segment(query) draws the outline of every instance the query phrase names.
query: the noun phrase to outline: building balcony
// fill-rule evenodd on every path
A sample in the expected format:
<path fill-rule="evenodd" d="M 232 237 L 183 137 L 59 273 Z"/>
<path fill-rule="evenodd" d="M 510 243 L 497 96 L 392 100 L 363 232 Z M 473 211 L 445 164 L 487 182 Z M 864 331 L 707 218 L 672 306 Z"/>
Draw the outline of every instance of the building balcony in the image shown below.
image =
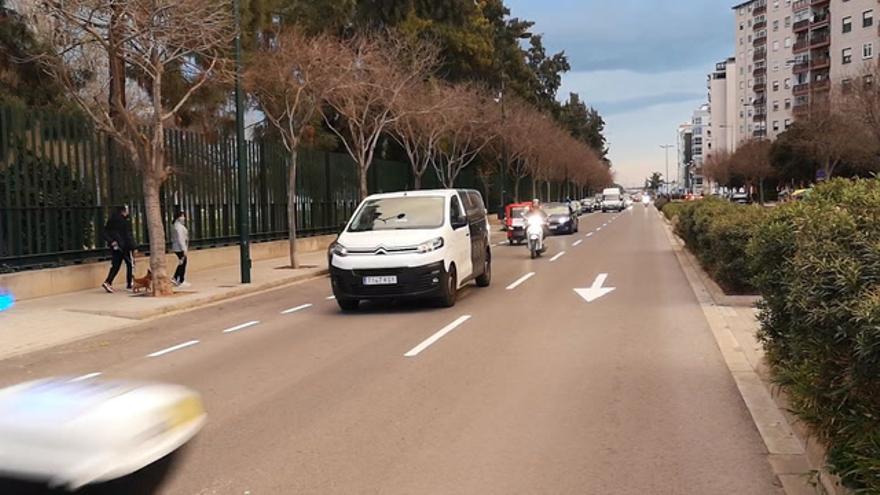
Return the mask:
<path fill-rule="evenodd" d="M 809 63 L 809 67 L 813 70 L 817 70 L 826 68 L 830 67 L 830 57 L 826 56 L 821 56 L 817 57 L 812 57 Z"/>
<path fill-rule="evenodd" d="M 763 138 L 767 136 L 767 134 L 766 129 L 755 129 L 753 132 L 753 137 L 758 138 Z"/>
<path fill-rule="evenodd" d="M 765 1 L 763 1 L 758 3 L 753 7 L 752 12 L 753 16 L 757 16 L 765 14 L 767 11 L 767 5 Z"/>
<path fill-rule="evenodd" d="M 810 83 L 804 83 L 802 84 L 797 84 L 792 87 L 792 92 L 794 96 L 808 95 L 810 88 Z"/>
<path fill-rule="evenodd" d="M 755 68 L 753 71 L 753 76 L 757 78 L 758 77 L 765 76 L 767 71 L 765 67 L 758 67 L 760 68 Z"/>
<path fill-rule="evenodd" d="M 803 103 L 794 105 L 792 111 L 793 115 L 798 118 L 806 116 L 810 113 L 810 109 L 808 101 Z"/>
<path fill-rule="evenodd" d="M 810 68 L 810 61 L 804 60 L 805 61 L 800 61 L 793 64 L 792 69 L 793 73 L 797 74 L 807 72 Z"/>
<path fill-rule="evenodd" d="M 767 42 L 767 37 L 765 32 L 764 34 L 760 35 L 759 35 L 753 39 L 753 47 L 758 47 L 765 46 Z"/>
<path fill-rule="evenodd" d="M 752 90 L 756 93 L 764 93 L 766 90 L 766 82 L 758 82 L 756 81 L 753 86 Z"/>
<path fill-rule="evenodd" d="M 753 30 L 757 31 L 758 30 L 763 29 L 767 27 L 767 23 L 766 19 L 762 19 L 762 20 L 755 21 L 753 24 Z"/>
<path fill-rule="evenodd" d="M 804 38 L 799 40 L 795 42 L 792 49 L 795 54 L 806 52 L 810 48 L 810 44 L 809 39 Z"/>
<path fill-rule="evenodd" d="M 815 81 L 810 85 L 812 90 L 815 92 L 822 92 L 830 90 L 831 85 L 830 80 L 826 78 L 821 80 Z"/>
<path fill-rule="evenodd" d="M 761 98 L 757 98 L 752 101 L 752 106 L 755 107 L 763 107 L 766 103 L 766 99 L 762 97 Z"/>
<path fill-rule="evenodd" d="M 830 22 L 830 15 L 828 11 L 823 12 L 823 13 L 815 15 L 810 25 L 810 29 L 817 29 L 829 26 Z"/>
<path fill-rule="evenodd" d="M 810 19 L 804 19 L 793 24 L 793 31 L 796 33 L 803 32 L 808 30 L 810 26 Z"/>
<path fill-rule="evenodd" d="M 792 3 L 792 7 L 793 11 L 797 12 L 798 11 L 807 9 L 811 7 L 811 0 L 798 0 Z"/>
<path fill-rule="evenodd" d="M 811 0 L 810 6 L 814 8 L 824 6 L 829 4 L 831 0 Z"/>
<path fill-rule="evenodd" d="M 810 49 L 814 49 L 830 45 L 830 36 L 826 32 L 821 34 L 815 34 L 810 37 L 810 41 L 809 43 Z"/>
<path fill-rule="evenodd" d="M 765 49 L 758 49 L 760 50 L 755 50 L 753 57 L 753 61 L 756 62 L 761 61 L 766 59 L 767 54 Z"/>

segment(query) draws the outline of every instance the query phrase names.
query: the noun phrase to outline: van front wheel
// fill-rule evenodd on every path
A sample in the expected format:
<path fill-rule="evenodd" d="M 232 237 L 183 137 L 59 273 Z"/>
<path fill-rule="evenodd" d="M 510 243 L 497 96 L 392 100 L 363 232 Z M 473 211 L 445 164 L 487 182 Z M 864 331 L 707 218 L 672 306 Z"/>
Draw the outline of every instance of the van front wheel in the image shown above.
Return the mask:
<path fill-rule="evenodd" d="M 453 307 L 456 301 L 458 288 L 457 283 L 457 276 L 455 266 L 451 265 L 449 270 L 446 274 L 443 281 L 444 283 L 440 298 L 440 304 L 444 307 Z"/>
<path fill-rule="evenodd" d="M 484 268 L 483 272 L 480 276 L 476 278 L 476 283 L 478 287 L 488 287 L 491 282 L 491 255 L 489 250 L 487 249 L 485 256 L 484 263 Z"/>

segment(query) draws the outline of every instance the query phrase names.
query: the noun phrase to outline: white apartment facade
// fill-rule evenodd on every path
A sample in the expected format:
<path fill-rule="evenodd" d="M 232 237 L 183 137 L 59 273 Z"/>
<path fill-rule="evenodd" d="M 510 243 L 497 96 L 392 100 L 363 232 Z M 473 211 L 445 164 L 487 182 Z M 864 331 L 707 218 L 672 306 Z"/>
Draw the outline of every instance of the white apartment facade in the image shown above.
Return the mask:
<path fill-rule="evenodd" d="M 833 84 L 848 85 L 859 79 L 863 82 L 873 83 L 872 66 L 875 66 L 880 55 L 880 26 L 878 16 L 880 12 L 880 2 L 872 0 L 831 0 L 829 10 L 829 25 L 831 42 L 830 49 L 830 78 Z"/>

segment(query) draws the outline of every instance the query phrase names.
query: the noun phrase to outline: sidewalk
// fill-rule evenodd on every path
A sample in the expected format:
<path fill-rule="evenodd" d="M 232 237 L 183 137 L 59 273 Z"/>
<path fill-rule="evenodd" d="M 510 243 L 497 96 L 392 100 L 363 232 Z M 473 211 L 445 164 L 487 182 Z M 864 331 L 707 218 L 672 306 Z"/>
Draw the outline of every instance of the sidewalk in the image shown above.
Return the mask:
<path fill-rule="evenodd" d="M 246 285 L 240 284 L 240 269 L 238 264 L 187 274 L 191 287 L 180 289 L 173 297 L 157 298 L 120 291 L 109 295 L 98 287 L 92 290 L 71 293 L 23 301 L 0 315 L 0 359 L 61 345 L 138 324 L 142 321 L 169 313 L 199 307 L 215 302 L 261 291 L 327 274 L 327 260 L 325 251 L 302 252 L 299 260 L 302 267 L 296 270 L 285 268 L 289 263 L 287 258 L 278 258 L 254 262 L 252 269 L 252 284 Z M 124 276 L 117 277 L 117 287 Z"/>

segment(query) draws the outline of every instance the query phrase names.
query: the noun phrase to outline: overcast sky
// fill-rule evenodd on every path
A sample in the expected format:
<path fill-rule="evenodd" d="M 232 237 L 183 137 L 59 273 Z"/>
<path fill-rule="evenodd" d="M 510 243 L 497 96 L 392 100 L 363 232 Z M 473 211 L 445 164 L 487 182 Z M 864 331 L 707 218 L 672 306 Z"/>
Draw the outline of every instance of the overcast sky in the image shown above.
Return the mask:
<path fill-rule="evenodd" d="M 675 144 L 676 127 L 689 119 L 693 110 L 706 100 L 706 76 L 718 61 L 724 60 L 733 51 L 732 12 L 733 1 L 725 0 L 506 0 L 512 15 L 536 22 L 533 32 L 542 33 L 549 50 L 566 52 L 573 70 L 565 75 L 560 97 L 565 99 L 570 91 L 576 92 L 601 112 L 607 122 L 606 133 L 618 182 L 627 185 L 640 185 L 652 171 L 664 171 L 664 154 L 660 144 Z M 675 152 L 670 152 L 670 176 L 675 180 Z"/>

